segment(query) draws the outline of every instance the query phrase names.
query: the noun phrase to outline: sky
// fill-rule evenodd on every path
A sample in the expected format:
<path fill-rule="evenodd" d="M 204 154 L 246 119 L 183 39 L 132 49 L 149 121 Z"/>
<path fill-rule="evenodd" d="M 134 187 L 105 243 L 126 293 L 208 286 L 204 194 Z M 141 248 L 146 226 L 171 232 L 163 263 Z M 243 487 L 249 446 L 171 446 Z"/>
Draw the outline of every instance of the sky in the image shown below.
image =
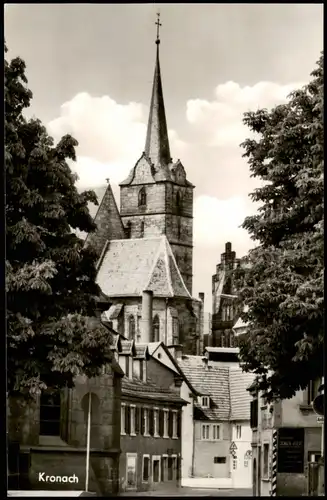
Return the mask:
<path fill-rule="evenodd" d="M 290 91 L 307 83 L 323 48 L 323 4 L 144 4 L 5 4 L 5 38 L 9 49 L 8 58 L 19 56 L 26 61 L 28 84 L 33 93 L 33 99 L 27 115 L 39 117 L 56 140 L 70 132 L 78 141 L 77 162 L 70 166 L 80 176 L 77 185 L 80 189 L 93 188 L 101 195 L 106 178 L 109 178 L 119 207 L 119 182 L 125 179 L 144 149 L 145 137 L 155 60 L 156 12 L 161 14 L 160 59 L 171 152 L 174 160 L 181 158 L 189 179 L 196 187 L 194 191 L 194 265 L 193 296 L 205 292 L 205 310 L 211 313 L 211 281 L 226 242 L 230 241 L 238 257 L 245 255 L 254 244 L 247 232 L 240 227 L 245 217 L 254 214 L 257 208 L 248 196 L 260 183 L 252 178 L 240 144 L 251 134 L 242 122 L 243 113 L 263 107 L 270 108 L 285 101 Z"/>

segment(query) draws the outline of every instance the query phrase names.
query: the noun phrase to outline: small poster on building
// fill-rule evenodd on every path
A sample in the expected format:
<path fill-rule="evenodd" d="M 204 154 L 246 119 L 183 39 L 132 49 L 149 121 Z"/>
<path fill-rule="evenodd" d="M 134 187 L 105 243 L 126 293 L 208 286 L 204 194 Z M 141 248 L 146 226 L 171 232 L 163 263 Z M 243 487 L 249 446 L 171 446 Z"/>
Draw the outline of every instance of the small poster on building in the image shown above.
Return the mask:
<path fill-rule="evenodd" d="M 278 473 L 304 473 L 304 428 L 280 428 L 278 434 Z"/>

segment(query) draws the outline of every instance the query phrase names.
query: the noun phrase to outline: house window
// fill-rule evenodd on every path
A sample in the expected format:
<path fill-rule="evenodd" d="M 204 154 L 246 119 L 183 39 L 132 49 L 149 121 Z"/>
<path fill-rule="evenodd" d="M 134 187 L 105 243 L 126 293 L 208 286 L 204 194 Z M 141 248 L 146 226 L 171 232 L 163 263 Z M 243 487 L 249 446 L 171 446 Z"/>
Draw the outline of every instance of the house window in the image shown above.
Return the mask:
<path fill-rule="evenodd" d="M 121 435 L 125 435 L 125 409 L 126 405 L 123 403 L 121 403 Z"/>
<path fill-rule="evenodd" d="M 160 334 L 160 323 L 158 315 L 155 315 L 154 319 L 153 320 L 153 342 L 159 342 Z"/>
<path fill-rule="evenodd" d="M 146 204 L 146 192 L 145 187 L 142 187 L 139 192 L 138 197 L 138 205 L 139 207 L 147 205 Z"/>
<path fill-rule="evenodd" d="M 132 435 L 136 435 L 136 427 L 135 422 L 136 424 L 136 408 L 133 404 L 130 408 L 130 434 Z"/>
<path fill-rule="evenodd" d="M 168 468 L 168 455 L 164 455 L 162 456 L 161 475 L 161 481 L 164 482 L 167 478 L 168 480 L 168 474 L 167 476 Z"/>
<path fill-rule="evenodd" d="M 152 479 L 153 483 L 157 483 L 160 482 L 160 475 L 161 477 L 160 471 L 160 467 L 161 457 L 159 456 L 153 456 L 152 459 L 152 471 L 153 476 Z"/>
<path fill-rule="evenodd" d="M 144 428 L 143 435 L 145 436 L 149 436 L 149 410 L 148 408 L 144 408 L 143 411 L 143 422 Z"/>
<path fill-rule="evenodd" d="M 169 433 L 169 410 L 164 409 L 163 411 L 164 413 L 164 429 L 163 436 L 164 438 L 168 438 L 169 436 L 168 431 Z"/>
<path fill-rule="evenodd" d="M 128 239 L 130 239 L 132 234 L 132 225 L 131 221 L 128 221 L 128 222 L 125 229 L 126 237 Z"/>
<path fill-rule="evenodd" d="M 177 411 L 175 410 L 173 410 L 172 415 L 173 422 L 172 427 L 172 438 L 177 438 Z"/>
<path fill-rule="evenodd" d="M 225 464 L 226 462 L 226 457 L 214 457 L 214 464 Z"/>
<path fill-rule="evenodd" d="M 129 377 L 130 373 L 130 369 L 129 356 L 125 356 L 125 373 L 126 377 L 130 378 Z"/>
<path fill-rule="evenodd" d="M 142 480 L 143 482 L 147 482 L 149 481 L 150 473 L 150 456 L 148 455 L 143 455 L 143 463 L 142 470 L 143 468 L 142 476 Z"/>
<path fill-rule="evenodd" d="M 128 325 L 129 339 L 131 339 L 131 340 L 135 338 L 135 319 L 133 315 L 130 315 L 128 321 Z"/>
<path fill-rule="evenodd" d="M 201 399 L 201 406 L 204 408 L 209 408 L 210 404 L 209 406 L 210 400 L 208 396 L 202 396 Z"/>
<path fill-rule="evenodd" d="M 213 430 L 213 440 L 219 440 L 220 438 L 220 425 L 216 424 L 215 424 L 212 426 Z"/>
<path fill-rule="evenodd" d="M 169 481 L 173 480 L 173 458 L 174 457 L 170 456 L 168 458 L 168 481 Z"/>
<path fill-rule="evenodd" d="M 236 439 L 241 439 L 241 434 L 242 426 L 240 425 L 236 425 Z"/>
<path fill-rule="evenodd" d="M 136 478 L 137 464 L 137 454 L 133 453 L 127 453 L 126 456 L 126 462 L 127 488 L 130 489 L 135 489 L 137 484 Z"/>
<path fill-rule="evenodd" d="M 155 408 L 154 411 L 153 416 L 154 414 L 154 437 L 159 437 L 159 409 Z"/>
<path fill-rule="evenodd" d="M 233 470 L 236 470 L 237 468 L 237 458 L 233 458 Z"/>
<path fill-rule="evenodd" d="M 208 424 L 202 424 L 201 435 L 201 439 L 204 440 L 209 440 L 210 438 L 210 425 Z"/>
<path fill-rule="evenodd" d="M 54 393 L 46 392 L 42 392 L 40 400 L 40 435 L 55 436 L 60 436 L 60 428 L 61 406 L 61 395 L 59 391 Z"/>
<path fill-rule="evenodd" d="M 142 221 L 140 227 L 140 237 L 142 238 L 144 235 L 144 228 L 145 224 L 144 221 Z"/>
<path fill-rule="evenodd" d="M 268 479 L 269 465 L 269 445 L 268 443 L 264 443 L 263 450 L 263 478 Z"/>
<path fill-rule="evenodd" d="M 250 423 L 251 429 L 257 428 L 258 424 L 258 399 L 256 398 L 257 399 L 253 399 L 250 404 Z"/>

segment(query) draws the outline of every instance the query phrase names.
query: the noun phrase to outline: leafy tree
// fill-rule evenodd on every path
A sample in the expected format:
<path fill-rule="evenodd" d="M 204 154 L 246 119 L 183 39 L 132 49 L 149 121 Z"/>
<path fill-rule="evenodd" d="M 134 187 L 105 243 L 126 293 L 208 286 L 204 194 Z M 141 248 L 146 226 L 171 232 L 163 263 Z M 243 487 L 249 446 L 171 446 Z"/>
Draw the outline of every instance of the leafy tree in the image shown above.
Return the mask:
<path fill-rule="evenodd" d="M 107 330 L 89 319 L 95 315 L 96 301 L 101 292 L 95 281 L 97 256 L 91 247 L 85 247 L 83 241 L 74 234 L 73 229 L 89 232 L 96 229 L 86 206 L 89 201 L 97 204 L 96 196 L 91 190 L 79 194 L 75 186 L 76 177 L 71 172 L 66 160 L 75 160 L 76 140 L 68 135 L 64 136 L 56 146 L 39 119 L 27 120 L 22 113 L 30 104 L 33 95 L 26 85 L 25 64 L 19 57 L 5 62 L 5 163 L 6 185 L 6 280 L 7 302 L 7 366 L 9 394 L 33 394 L 47 387 L 60 388 L 67 385 L 72 387 L 75 374 L 94 376 L 100 373 L 101 366 L 111 360 Z"/>
<path fill-rule="evenodd" d="M 247 139 L 242 145 L 253 176 L 265 182 L 251 194 L 252 199 L 261 204 L 257 215 L 246 218 L 242 226 L 259 245 L 246 256 L 248 265 L 238 269 L 235 276 L 240 290 L 240 299 L 246 307 L 243 319 L 248 322 L 248 333 L 240 338 L 240 353 L 244 370 L 256 373 L 256 388 L 264 392 L 268 400 L 292 397 L 297 390 L 305 388 L 310 380 L 320 377 L 323 373 L 323 279 L 324 267 L 323 194 L 324 190 L 323 159 L 323 58 L 322 54 L 309 84 L 291 94 L 287 103 L 276 107 L 270 111 L 264 109 L 244 114 L 244 122 L 254 134 L 255 139 Z"/>

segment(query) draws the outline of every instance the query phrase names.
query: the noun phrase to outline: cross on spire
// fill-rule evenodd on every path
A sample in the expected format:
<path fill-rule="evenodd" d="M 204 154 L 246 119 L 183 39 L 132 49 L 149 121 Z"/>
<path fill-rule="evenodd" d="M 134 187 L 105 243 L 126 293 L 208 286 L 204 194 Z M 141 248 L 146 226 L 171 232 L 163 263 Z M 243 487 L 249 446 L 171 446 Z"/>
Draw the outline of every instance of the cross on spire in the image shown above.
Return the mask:
<path fill-rule="evenodd" d="M 163 25 L 160 22 L 160 14 L 158 11 L 157 16 L 157 20 L 155 24 L 157 27 L 157 35 L 156 44 L 159 44 L 160 42 L 159 34 L 160 28 Z"/>

